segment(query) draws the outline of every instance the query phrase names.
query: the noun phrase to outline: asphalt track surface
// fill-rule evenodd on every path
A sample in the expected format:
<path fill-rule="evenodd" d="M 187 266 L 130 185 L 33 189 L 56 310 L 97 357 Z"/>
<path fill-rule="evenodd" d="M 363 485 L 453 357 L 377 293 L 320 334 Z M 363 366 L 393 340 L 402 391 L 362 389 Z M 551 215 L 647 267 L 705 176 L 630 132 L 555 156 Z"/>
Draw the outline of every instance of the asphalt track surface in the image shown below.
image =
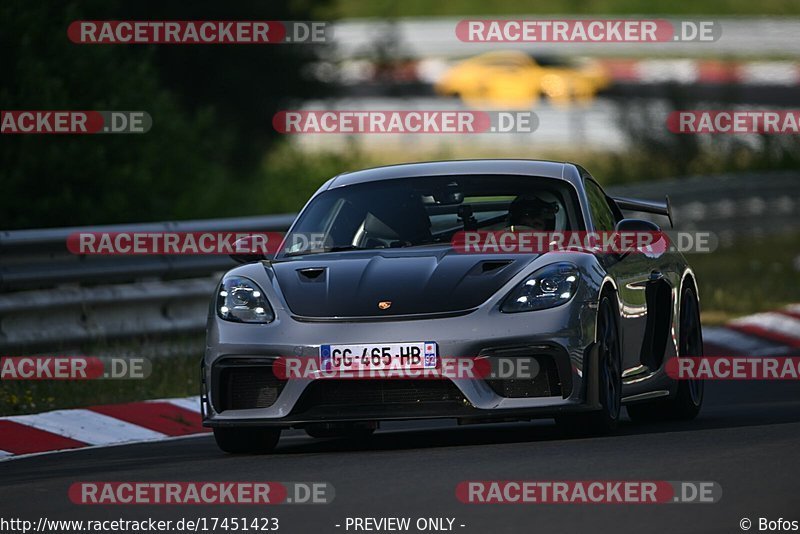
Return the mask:
<path fill-rule="evenodd" d="M 282 532 L 343 533 L 346 517 L 455 517 L 455 532 L 471 533 L 530 532 L 740 532 L 739 521 L 746 516 L 754 522 L 753 531 L 758 531 L 757 517 L 800 520 L 798 444 L 800 437 L 800 382 L 718 382 L 707 385 L 706 403 L 700 417 L 693 422 L 637 425 L 626 421 L 614 436 L 568 439 L 548 419 L 528 424 L 457 426 L 444 423 L 400 424 L 382 429 L 368 441 L 315 440 L 295 431 L 285 436 L 274 454 L 266 456 L 227 456 L 218 451 L 211 436 L 71 452 L 18 459 L 0 463 L 0 517 L 31 519 L 128 519 L 198 517 L 279 517 Z M 71 503 L 66 492 L 75 481 L 173 481 L 177 480 L 250 481 L 328 481 L 337 493 L 332 504 L 263 506 L 82 506 Z M 716 481 L 722 486 L 722 499 L 716 504 L 595 505 L 535 504 L 474 505 L 458 502 L 454 487 L 462 480 L 564 480 L 614 479 Z"/>

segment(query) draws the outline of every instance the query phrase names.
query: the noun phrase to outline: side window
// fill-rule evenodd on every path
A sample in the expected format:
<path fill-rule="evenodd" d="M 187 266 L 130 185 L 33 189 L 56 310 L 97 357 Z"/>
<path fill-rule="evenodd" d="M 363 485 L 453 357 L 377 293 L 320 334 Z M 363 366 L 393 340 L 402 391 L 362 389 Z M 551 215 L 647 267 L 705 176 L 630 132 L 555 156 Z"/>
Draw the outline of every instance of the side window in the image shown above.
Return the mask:
<path fill-rule="evenodd" d="M 604 194 L 597 184 L 588 179 L 584 179 L 585 188 L 589 203 L 589 207 L 594 225 L 595 229 L 599 231 L 609 231 L 614 229 L 615 223 L 615 217 L 608 203 Z"/>

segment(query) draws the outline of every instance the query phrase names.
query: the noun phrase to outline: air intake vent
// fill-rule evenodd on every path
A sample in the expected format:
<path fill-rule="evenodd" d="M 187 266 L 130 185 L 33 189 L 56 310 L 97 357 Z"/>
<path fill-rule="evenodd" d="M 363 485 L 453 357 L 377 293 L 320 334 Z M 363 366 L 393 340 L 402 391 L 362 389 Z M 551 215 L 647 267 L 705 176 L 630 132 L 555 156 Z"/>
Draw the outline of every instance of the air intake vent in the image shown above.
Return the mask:
<path fill-rule="evenodd" d="M 279 379 L 273 374 L 271 366 L 232 366 L 221 368 L 219 372 L 219 394 L 216 404 L 218 411 L 267 408 L 273 405 L 287 382 Z"/>
<path fill-rule="evenodd" d="M 322 281 L 326 278 L 324 276 L 326 269 L 322 267 L 318 268 L 308 268 L 300 269 L 297 271 L 300 277 L 301 281 L 309 282 L 310 281 L 315 282 Z"/>
<path fill-rule="evenodd" d="M 497 273 L 507 266 L 511 264 L 514 260 L 490 260 L 481 262 L 474 267 L 469 274 L 476 275 L 480 275 L 488 273 Z"/>

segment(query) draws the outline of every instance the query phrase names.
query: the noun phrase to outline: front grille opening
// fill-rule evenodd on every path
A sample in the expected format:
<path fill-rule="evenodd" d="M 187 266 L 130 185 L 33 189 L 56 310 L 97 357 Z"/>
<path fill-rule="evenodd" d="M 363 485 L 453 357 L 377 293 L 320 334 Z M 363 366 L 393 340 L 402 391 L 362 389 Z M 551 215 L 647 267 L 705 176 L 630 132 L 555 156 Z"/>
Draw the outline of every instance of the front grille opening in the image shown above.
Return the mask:
<path fill-rule="evenodd" d="M 463 404 L 467 402 L 460 390 L 450 381 L 433 379 L 427 380 L 396 380 L 322 379 L 311 382 L 305 390 L 294 411 L 300 413 L 318 407 L 355 407 L 378 406 L 417 406 L 444 403 L 454 403 Z"/>
<path fill-rule="evenodd" d="M 267 408 L 273 405 L 276 401 L 287 381 L 276 378 L 270 366 L 242 366 L 222 367 L 219 371 L 219 387 L 218 410 L 222 412 L 228 410 L 254 409 Z"/>
<path fill-rule="evenodd" d="M 564 392 L 556 363 L 553 357 L 549 355 L 526 356 L 535 360 L 538 365 L 538 372 L 531 378 L 494 378 L 486 379 L 487 383 L 496 394 L 508 398 L 526 398 L 556 396 L 563 396 Z M 519 355 L 520 359 L 527 357 Z"/>

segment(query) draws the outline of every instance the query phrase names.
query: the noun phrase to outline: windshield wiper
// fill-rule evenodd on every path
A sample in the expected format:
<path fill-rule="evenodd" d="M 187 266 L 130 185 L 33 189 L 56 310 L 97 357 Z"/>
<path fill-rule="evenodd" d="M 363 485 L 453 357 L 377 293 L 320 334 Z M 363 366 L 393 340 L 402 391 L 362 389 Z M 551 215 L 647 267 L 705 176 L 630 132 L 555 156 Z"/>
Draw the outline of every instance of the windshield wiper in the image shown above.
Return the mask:
<path fill-rule="evenodd" d="M 364 251 L 369 250 L 389 250 L 401 248 L 408 248 L 440 245 L 448 240 L 444 239 L 441 241 L 434 240 L 429 242 L 421 243 L 416 243 L 406 242 L 402 244 L 394 245 L 387 247 L 364 247 L 352 245 L 344 245 L 328 247 L 321 249 L 302 250 L 285 254 L 284 257 L 291 257 L 305 255 L 346 251 L 360 250 Z"/>
<path fill-rule="evenodd" d="M 361 247 L 353 245 L 344 245 L 342 246 L 337 246 L 329 247 L 325 248 L 322 252 L 336 252 L 354 250 L 369 250 L 369 248 Z"/>

